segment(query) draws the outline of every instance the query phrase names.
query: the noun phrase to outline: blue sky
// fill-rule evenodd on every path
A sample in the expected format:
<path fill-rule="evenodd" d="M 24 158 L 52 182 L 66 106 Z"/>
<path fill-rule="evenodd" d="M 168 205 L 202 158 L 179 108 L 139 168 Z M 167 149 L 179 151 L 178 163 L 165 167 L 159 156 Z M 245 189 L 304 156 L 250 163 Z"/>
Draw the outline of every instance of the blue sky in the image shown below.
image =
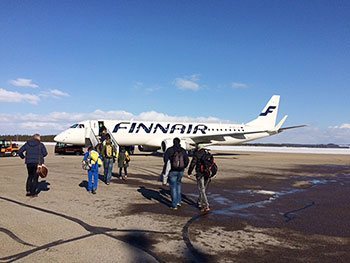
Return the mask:
<path fill-rule="evenodd" d="M 254 119 L 273 94 L 281 94 L 280 119 L 285 113 L 289 115 L 286 125 L 309 124 L 307 128 L 282 134 L 263 141 L 314 143 L 350 143 L 350 69 L 350 1 L 140 1 L 10 1 L 2 0 L 0 4 L 0 117 L 1 124 L 0 133 L 33 133 L 54 134 L 82 118 L 103 117 L 127 117 L 164 119 L 178 117 L 191 119 L 204 118 L 242 123 Z"/>

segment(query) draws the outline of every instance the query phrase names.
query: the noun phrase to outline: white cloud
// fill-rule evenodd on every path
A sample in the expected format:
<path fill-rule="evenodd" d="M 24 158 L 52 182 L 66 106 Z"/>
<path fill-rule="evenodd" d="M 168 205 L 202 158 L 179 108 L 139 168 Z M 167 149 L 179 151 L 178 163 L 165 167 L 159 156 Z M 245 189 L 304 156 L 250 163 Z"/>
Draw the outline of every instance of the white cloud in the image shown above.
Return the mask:
<path fill-rule="evenodd" d="M 221 120 L 217 118 L 213 117 L 200 117 L 194 118 L 196 117 L 180 116 L 170 116 L 166 114 L 153 111 L 148 111 L 150 112 L 144 112 L 138 115 L 139 116 L 134 116 L 134 119 L 138 120 L 149 121 L 156 121 L 160 122 L 164 121 L 169 121 L 176 122 L 174 121 L 189 122 L 208 122 L 212 123 L 219 122 L 229 122 L 226 120 Z"/>
<path fill-rule="evenodd" d="M 350 129 L 338 128 L 331 127 L 322 129 L 317 127 L 308 126 L 308 127 L 299 128 L 297 129 L 287 130 L 277 135 L 263 139 L 253 142 L 266 143 L 264 142 L 275 143 L 289 143 L 312 144 L 326 144 L 330 143 L 343 144 L 350 144 Z"/>
<path fill-rule="evenodd" d="M 23 94 L 18 92 L 14 92 L 10 91 L 0 88 L 0 101 L 3 102 L 17 102 L 15 103 L 23 102 L 27 102 L 31 104 L 35 104 L 36 106 L 40 100 L 39 96 L 31 94 Z"/>
<path fill-rule="evenodd" d="M 198 82 L 199 82 L 199 75 L 197 74 L 195 74 L 188 77 L 178 78 L 175 79 L 174 84 L 178 89 L 185 90 L 189 90 L 196 91 L 200 89 L 201 87 Z"/>
<path fill-rule="evenodd" d="M 57 89 L 51 89 L 53 90 L 45 91 L 42 92 L 38 95 L 42 97 L 61 98 L 63 97 L 67 97 L 71 96 L 67 93 Z"/>
<path fill-rule="evenodd" d="M 137 90 L 143 88 L 144 86 L 143 82 L 135 81 L 133 87 L 133 88 Z"/>
<path fill-rule="evenodd" d="M 133 87 L 132 88 L 135 92 L 139 93 L 141 92 L 145 94 L 148 94 L 156 92 L 162 89 L 160 86 L 156 85 L 151 86 L 147 86 L 142 82 L 137 82 L 137 81 L 133 83 Z"/>
<path fill-rule="evenodd" d="M 9 83 L 14 86 L 19 87 L 24 87 L 37 88 L 40 86 L 36 84 L 30 79 L 18 78 L 15 80 L 10 80 Z"/>
<path fill-rule="evenodd" d="M 196 122 L 223 123 L 229 123 L 229 121 L 220 119 L 215 117 L 200 117 L 178 116 L 172 116 L 154 111 L 143 112 L 137 115 L 126 111 L 105 111 L 98 109 L 94 111 L 85 113 L 81 112 L 72 113 L 66 112 L 53 112 L 46 114 L 35 114 L 31 113 L 25 114 L 8 114 L 0 113 L 1 130 L 1 134 L 32 134 L 36 132 L 43 134 L 56 134 L 69 127 L 73 124 L 85 120 L 104 120 L 108 119 L 123 120 L 162 121 Z M 350 144 L 350 129 L 348 124 L 342 124 L 338 126 L 323 129 L 316 127 L 309 126 L 303 128 L 288 130 L 274 136 L 255 141 L 257 143 L 289 143 L 312 144 L 325 144 L 329 143 L 344 144 Z"/>
<path fill-rule="evenodd" d="M 19 124 L 19 128 L 21 129 L 34 131 L 32 133 L 36 132 L 40 130 L 46 130 L 44 131 L 55 130 L 63 130 L 67 128 L 68 127 L 64 125 L 59 123 L 45 122 L 38 122 L 32 121 L 34 122 L 24 122 Z"/>
<path fill-rule="evenodd" d="M 337 129 L 350 129 L 350 124 L 346 123 L 343 123 L 345 124 L 341 124 L 340 126 L 331 126 L 328 128 Z"/>
<path fill-rule="evenodd" d="M 1 134 L 31 134 L 37 132 L 41 134 L 56 134 L 61 131 L 80 121 L 92 119 L 93 120 L 105 120 L 109 119 L 124 120 L 128 120 L 159 121 L 170 121 L 193 122 L 227 122 L 229 121 L 219 119 L 214 117 L 199 117 L 197 118 L 185 116 L 170 116 L 166 114 L 153 111 L 140 113 L 139 116 L 126 111 L 104 111 L 99 109 L 89 113 L 54 112 L 47 114 L 35 114 L 31 113 L 25 114 L 4 114 L 0 113 L 0 121 L 2 121 Z"/>
<path fill-rule="evenodd" d="M 98 109 L 91 113 L 88 113 L 84 114 L 84 119 L 120 119 L 124 120 L 129 119 L 133 119 L 134 117 L 134 115 L 133 114 L 126 111 L 106 111 L 100 110 Z"/>
<path fill-rule="evenodd" d="M 57 89 L 52 89 L 54 90 L 50 90 L 50 94 L 55 97 L 68 97 L 69 95 L 69 94 L 64 92 Z"/>
<path fill-rule="evenodd" d="M 235 89 L 245 89 L 249 87 L 248 85 L 244 83 L 234 82 L 232 84 L 231 82 L 231 87 Z"/>
<path fill-rule="evenodd" d="M 155 86 L 154 87 L 150 87 L 145 89 L 145 92 L 148 93 L 153 93 L 158 91 L 161 90 L 161 87 Z"/>

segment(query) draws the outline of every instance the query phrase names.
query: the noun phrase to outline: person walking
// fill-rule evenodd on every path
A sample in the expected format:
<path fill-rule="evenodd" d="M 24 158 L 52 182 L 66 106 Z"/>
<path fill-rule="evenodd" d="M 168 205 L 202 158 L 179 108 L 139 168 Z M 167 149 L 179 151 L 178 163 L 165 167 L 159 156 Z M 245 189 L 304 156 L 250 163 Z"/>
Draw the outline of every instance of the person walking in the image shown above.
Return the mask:
<path fill-rule="evenodd" d="M 164 163 L 163 170 L 163 174 L 167 173 L 166 172 L 167 164 L 170 159 L 171 168 L 168 177 L 172 202 L 171 209 L 175 210 L 181 206 L 181 181 L 184 173 L 184 169 L 188 166 L 189 160 L 187 153 L 185 149 L 181 147 L 179 138 L 173 138 L 173 146 L 168 148 L 164 154 L 163 159 Z"/>
<path fill-rule="evenodd" d="M 206 194 L 211 178 L 207 173 L 210 172 L 205 166 L 206 166 L 206 160 L 204 159 L 212 159 L 213 162 L 213 158 L 211 154 L 202 147 L 200 146 L 195 149 L 193 157 L 188 170 L 188 175 L 190 176 L 195 167 L 196 175 L 195 173 L 196 178 L 199 195 L 198 199 L 197 204 L 199 208 L 203 212 L 209 212 L 210 210 L 208 199 Z"/>
<path fill-rule="evenodd" d="M 117 153 L 117 151 L 115 147 L 112 143 L 111 138 L 109 134 L 106 134 L 106 138 L 103 144 L 102 151 L 103 162 L 104 170 L 104 175 L 106 184 L 109 185 L 111 180 L 113 169 L 113 164 L 114 164 Z"/>
<path fill-rule="evenodd" d="M 98 152 L 94 150 L 92 146 L 90 146 L 87 151 L 84 155 L 83 161 L 88 163 L 89 164 L 88 175 L 88 188 L 87 190 L 93 194 L 96 194 L 96 191 L 98 186 L 98 182 L 99 178 L 98 169 L 102 164 L 102 160 L 101 160 Z"/>
<path fill-rule="evenodd" d="M 39 134 L 34 134 L 32 139 L 29 140 L 19 149 L 18 154 L 22 160 L 25 158 L 25 163 L 27 168 L 28 175 L 26 183 L 26 196 L 36 197 L 38 193 L 37 194 L 38 188 L 38 178 L 37 169 L 38 165 L 44 163 L 44 157 L 48 156 L 47 150 L 44 144 L 40 141 L 41 139 Z"/>
<path fill-rule="evenodd" d="M 128 174 L 127 169 L 129 165 L 130 159 L 129 153 L 127 152 L 125 147 L 123 146 L 121 146 L 118 155 L 118 161 L 119 173 L 119 177 L 123 179 L 124 180 L 126 180 Z M 122 171 L 124 168 L 124 176 L 122 175 Z"/>

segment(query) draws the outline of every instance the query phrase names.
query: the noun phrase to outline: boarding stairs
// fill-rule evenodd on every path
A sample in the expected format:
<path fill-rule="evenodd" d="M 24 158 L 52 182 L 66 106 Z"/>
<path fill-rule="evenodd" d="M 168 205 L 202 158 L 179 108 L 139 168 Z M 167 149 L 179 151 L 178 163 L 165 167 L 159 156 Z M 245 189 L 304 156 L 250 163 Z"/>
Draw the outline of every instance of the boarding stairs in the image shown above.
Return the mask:
<path fill-rule="evenodd" d="M 111 130 L 107 129 L 107 132 L 110 136 L 112 144 L 113 145 L 115 146 L 117 154 L 119 154 L 119 145 L 113 136 L 113 134 L 109 131 Z"/>
<path fill-rule="evenodd" d="M 85 147 L 87 147 L 91 146 L 95 148 L 100 144 L 101 144 L 101 137 L 95 134 L 94 129 L 93 131 L 92 127 L 88 127 L 87 129 L 86 127 L 85 138 Z M 112 144 L 115 146 L 117 153 L 119 153 L 119 145 L 115 139 L 114 138 L 111 132 L 107 129 L 107 133 L 110 135 Z"/>
<path fill-rule="evenodd" d="M 85 131 L 85 147 L 89 147 L 91 146 L 95 148 L 100 142 L 100 140 L 99 136 L 96 135 L 91 127 L 87 127 Z"/>

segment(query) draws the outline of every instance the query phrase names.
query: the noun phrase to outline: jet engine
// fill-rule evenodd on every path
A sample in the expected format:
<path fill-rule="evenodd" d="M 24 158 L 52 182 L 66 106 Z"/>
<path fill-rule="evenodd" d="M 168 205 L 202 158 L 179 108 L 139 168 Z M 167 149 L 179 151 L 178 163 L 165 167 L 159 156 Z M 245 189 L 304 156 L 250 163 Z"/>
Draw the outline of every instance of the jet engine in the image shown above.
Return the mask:
<path fill-rule="evenodd" d="M 164 140 L 161 144 L 161 148 L 164 153 L 169 147 L 173 146 L 173 139 L 168 139 Z M 180 143 L 181 147 L 188 151 L 189 150 L 193 149 L 194 147 L 192 146 L 188 140 L 184 139 L 180 139 Z"/>
<path fill-rule="evenodd" d="M 138 148 L 140 152 L 154 152 L 160 149 L 160 147 L 156 147 L 143 145 L 138 145 Z"/>

